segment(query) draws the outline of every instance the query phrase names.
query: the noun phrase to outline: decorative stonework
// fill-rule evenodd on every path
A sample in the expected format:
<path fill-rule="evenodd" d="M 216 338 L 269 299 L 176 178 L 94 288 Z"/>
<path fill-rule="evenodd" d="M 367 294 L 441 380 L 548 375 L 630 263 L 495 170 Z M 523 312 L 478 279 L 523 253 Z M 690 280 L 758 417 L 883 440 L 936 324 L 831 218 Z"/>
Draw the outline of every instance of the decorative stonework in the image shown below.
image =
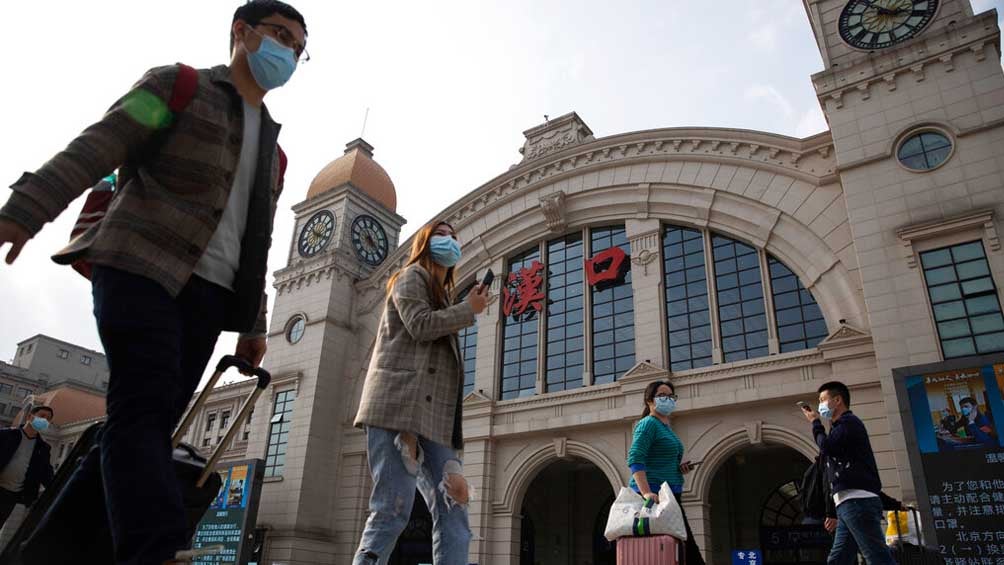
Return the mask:
<path fill-rule="evenodd" d="M 518 167 L 489 188 L 482 188 L 450 213 L 447 221 L 459 229 L 470 220 L 503 201 L 538 184 L 586 167 L 601 165 L 616 166 L 619 161 L 632 161 L 640 158 L 663 157 L 668 159 L 694 157 L 696 161 L 712 158 L 728 161 L 738 160 L 749 162 L 749 166 L 771 165 L 790 169 L 795 176 L 826 184 L 836 172 L 836 161 L 832 151 L 832 140 L 825 138 L 813 141 L 812 145 L 806 146 L 800 141 L 788 144 L 746 141 L 733 141 L 716 137 L 716 132 L 710 130 L 699 138 L 710 143 L 695 145 L 693 137 L 682 139 L 655 138 L 597 148 L 594 143 L 586 144 L 580 152 L 549 163 L 543 163 L 526 170 Z M 805 155 L 810 151 L 818 155 L 819 159 L 806 162 Z M 646 135 L 658 136 L 659 132 L 646 132 Z M 664 135 L 673 135 L 668 129 Z M 732 132 L 722 131 L 721 136 Z"/>
<path fill-rule="evenodd" d="M 897 234 L 901 241 L 905 260 L 910 268 L 917 268 L 917 254 L 914 249 L 914 242 L 972 229 L 983 229 L 983 239 L 990 251 L 999 251 L 1001 247 L 1000 239 L 996 226 L 993 209 L 985 209 L 941 220 L 904 227 L 897 230 Z"/>
<path fill-rule="evenodd" d="M 591 130 L 575 112 L 571 112 L 525 131 L 526 141 L 520 151 L 523 155 L 523 162 L 531 161 L 579 144 L 593 140 L 593 135 Z"/>
<path fill-rule="evenodd" d="M 567 445 L 567 438 L 563 437 L 558 437 L 553 439 L 554 448 L 555 452 L 555 456 L 560 459 L 564 459 L 567 455 L 566 449 Z"/>
<path fill-rule="evenodd" d="M 632 264 L 643 267 L 644 276 L 648 275 L 648 265 L 659 258 L 660 233 L 657 231 L 638 235 L 630 240 L 631 256 L 631 260 Z"/>
<path fill-rule="evenodd" d="M 872 338 L 870 334 L 860 329 L 850 325 L 844 322 L 832 333 L 816 346 L 818 348 L 824 350 L 861 344 L 871 342 Z"/>
<path fill-rule="evenodd" d="M 642 380 L 650 378 L 659 378 L 669 375 L 667 370 L 647 362 L 639 362 L 624 374 L 620 382 L 627 380 Z"/>
<path fill-rule="evenodd" d="M 631 262 L 636 265 L 642 266 L 644 276 L 648 276 L 648 265 L 658 258 L 659 254 L 648 249 L 643 249 L 637 253 L 632 252 Z"/>
<path fill-rule="evenodd" d="M 754 446 L 763 443 L 763 421 L 753 421 L 751 422 L 747 422 L 745 426 L 749 444 Z"/>
<path fill-rule="evenodd" d="M 352 265 L 355 260 L 346 258 L 345 253 L 337 250 L 333 250 L 308 260 L 298 259 L 289 266 L 275 273 L 275 279 L 273 285 L 279 296 L 324 281 L 336 280 L 340 282 L 357 280 L 363 276 L 362 271 L 351 269 L 348 265 Z"/>
<path fill-rule="evenodd" d="M 566 206 L 565 208 L 566 194 L 560 191 L 543 196 L 539 199 L 541 209 L 545 217 L 545 221 L 549 230 L 556 233 L 564 231 L 566 226 Z"/>
<path fill-rule="evenodd" d="M 835 67 L 816 74 L 812 77 L 818 98 L 825 105 L 826 100 L 833 101 L 832 109 L 843 109 L 848 94 L 856 94 L 857 100 L 868 100 L 871 96 L 871 84 L 883 84 L 890 93 L 898 88 L 898 80 L 908 75 L 918 82 L 926 80 L 929 72 L 953 72 L 955 68 L 954 58 L 963 55 L 973 55 L 977 61 L 985 60 L 987 48 L 994 41 L 999 41 L 996 23 L 992 13 L 988 12 L 977 16 L 960 28 L 950 28 L 928 39 L 927 44 L 940 46 L 939 51 L 933 54 L 924 49 L 891 49 L 881 54 L 861 59 L 847 67 Z"/>

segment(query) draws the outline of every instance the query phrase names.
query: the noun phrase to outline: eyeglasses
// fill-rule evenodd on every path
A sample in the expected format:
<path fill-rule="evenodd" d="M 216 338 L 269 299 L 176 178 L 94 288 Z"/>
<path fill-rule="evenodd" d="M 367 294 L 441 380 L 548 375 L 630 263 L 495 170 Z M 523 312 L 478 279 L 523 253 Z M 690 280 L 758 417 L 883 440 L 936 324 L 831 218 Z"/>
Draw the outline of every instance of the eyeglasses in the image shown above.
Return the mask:
<path fill-rule="evenodd" d="M 310 57 L 304 45 L 300 44 L 290 30 L 281 24 L 276 24 L 268 22 L 260 22 L 256 25 L 265 26 L 273 31 L 274 38 L 281 44 L 293 50 L 299 65 L 309 61 Z"/>
<path fill-rule="evenodd" d="M 666 395 L 665 394 L 661 394 L 654 397 L 657 399 L 671 399 L 675 401 L 678 399 L 678 398 L 676 394 L 672 394 Z"/>

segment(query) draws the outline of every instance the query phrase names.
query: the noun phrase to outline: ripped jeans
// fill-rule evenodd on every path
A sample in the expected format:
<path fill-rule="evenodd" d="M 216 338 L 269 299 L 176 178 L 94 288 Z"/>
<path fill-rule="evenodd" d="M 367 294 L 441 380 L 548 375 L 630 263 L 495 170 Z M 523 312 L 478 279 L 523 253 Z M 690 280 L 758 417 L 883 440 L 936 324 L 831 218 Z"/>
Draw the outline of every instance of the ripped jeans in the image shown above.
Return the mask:
<path fill-rule="evenodd" d="M 369 515 L 353 565 L 387 565 L 398 538 L 408 524 L 417 487 L 433 517 L 433 558 L 435 565 L 468 565 L 469 544 L 472 536 L 469 525 L 467 504 L 458 504 L 452 497 L 453 489 L 445 487 L 444 474 L 461 473 L 460 458 L 452 448 L 421 438 L 417 439 L 417 458 L 402 440 L 403 435 L 396 431 L 369 426 L 367 433 L 368 462 L 373 480 L 373 489 L 369 504 Z M 464 480 L 455 475 L 450 477 L 451 481 Z"/>

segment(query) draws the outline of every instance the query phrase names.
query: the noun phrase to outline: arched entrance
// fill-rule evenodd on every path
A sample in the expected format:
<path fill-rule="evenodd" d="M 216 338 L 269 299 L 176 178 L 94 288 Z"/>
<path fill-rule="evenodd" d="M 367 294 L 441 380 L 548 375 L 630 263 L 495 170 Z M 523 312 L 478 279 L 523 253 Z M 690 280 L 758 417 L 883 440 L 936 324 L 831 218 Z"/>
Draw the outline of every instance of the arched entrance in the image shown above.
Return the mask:
<path fill-rule="evenodd" d="M 829 545 L 829 537 L 819 524 L 806 519 L 800 510 L 797 488 L 803 474 L 810 464 L 804 455 L 792 448 L 774 444 L 761 443 L 739 449 L 719 467 L 712 478 L 708 499 L 710 507 L 710 548 L 707 552 L 713 563 L 730 563 L 732 551 L 757 549 L 763 552 L 765 565 L 778 563 L 791 564 L 825 564 Z"/>
<path fill-rule="evenodd" d="M 603 538 L 603 529 L 614 495 L 608 478 L 597 466 L 582 458 L 567 458 L 553 462 L 538 473 L 528 488 L 521 507 L 522 521 L 520 546 L 520 565 L 614 565 L 616 561 L 614 547 Z"/>

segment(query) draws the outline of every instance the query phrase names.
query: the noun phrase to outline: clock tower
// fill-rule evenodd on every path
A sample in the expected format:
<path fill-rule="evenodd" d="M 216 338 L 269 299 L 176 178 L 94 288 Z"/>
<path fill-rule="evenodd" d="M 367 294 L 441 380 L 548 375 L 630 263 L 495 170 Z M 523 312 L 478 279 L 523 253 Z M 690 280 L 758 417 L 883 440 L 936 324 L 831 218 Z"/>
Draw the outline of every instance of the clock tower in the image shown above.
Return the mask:
<path fill-rule="evenodd" d="M 894 496 L 916 501 L 912 477 L 922 470 L 912 469 L 892 374 L 894 368 L 934 362 L 979 352 L 980 341 L 950 333 L 959 323 L 947 317 L 968 315 L 933 307 L 937 281 L 927 279 L 922 253 L 980 240 L 990 270 L 1001 285 L 1004 262 L 996 234 L 1004 211 L 1004 144 L 1004 75 L 1001 68 L 1000 35 L 995 10 L 975 15 L 969 0 L 803 0 L 825 68 L 811 78 L 830 129 L 854 243 L 847 252 L 855 263 L 869 314 L 881 391 L 867 391 L 863 383 L 858 398 L 874 401 L 852 407 L 865 421 L 885 415 L 889 426 L 890 444 L 875 446 L 885 490 Z"/>
<path fill-rule="evenodd" d="M 333 555 L 336 526 L 333 510 L 336 497 L 338 460 L 345 421 L 351 419 L 346 394 L 367 352 L 358 349 L 352 308 L 356 300 L 356 282 L 367 278 L 397 246 L 404 219 L 396 214 L 396 191 L 388 173 L 373 159 L 373 147 L 361 138 L 347 144 L 344 154 L 323 168 L 313 180 L 303 201 L 294 206 L 295 225 L 286 266 L 275 272 L 275 298 L 271 316 L 266 367 L 273 375 L 273 384 L 257 405 L 252 420 L 247 455 L 266 459 L 266 476 L 258 522 L 268 528 L 269 554 L 276 562 L 301 562 L 306 552 Z"/>

